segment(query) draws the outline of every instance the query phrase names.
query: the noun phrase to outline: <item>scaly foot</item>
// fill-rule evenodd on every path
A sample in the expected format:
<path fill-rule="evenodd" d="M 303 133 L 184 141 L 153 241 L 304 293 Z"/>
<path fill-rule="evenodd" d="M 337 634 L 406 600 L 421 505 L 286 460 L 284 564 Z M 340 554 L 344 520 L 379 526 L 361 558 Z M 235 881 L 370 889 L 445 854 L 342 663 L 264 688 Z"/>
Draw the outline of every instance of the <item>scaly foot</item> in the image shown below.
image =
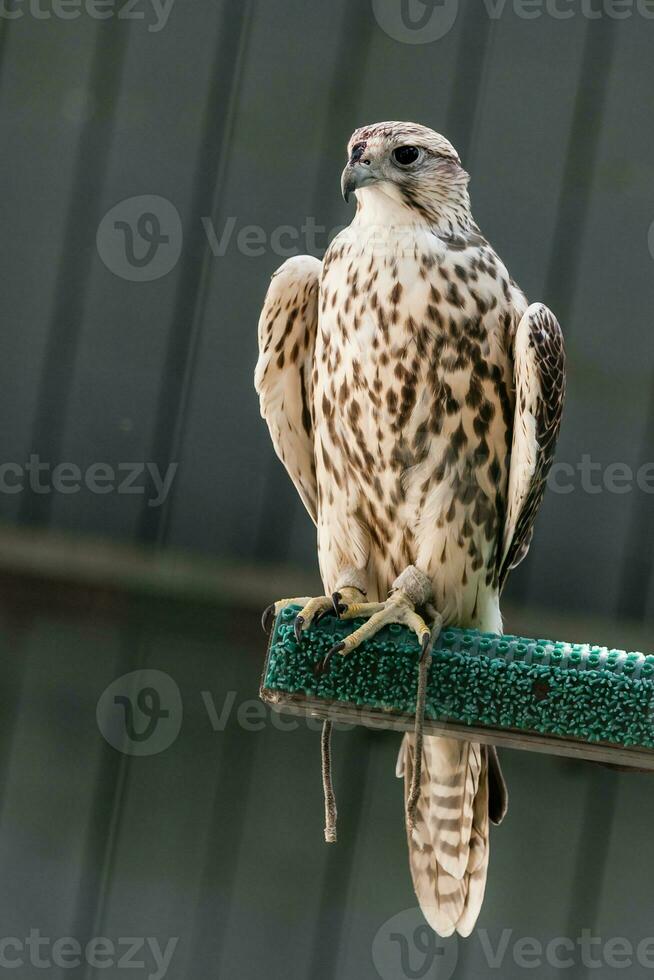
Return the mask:
<path fill-rule="evenodd" d="M 358 589 L 351 587 L 346 587 L 330 596 L 307 597 L 283 599 L 273 603 L 265 609 L 262 618 L 262 626 L 265 632 L 269 633 L 275 618 L 281 610 L 290 605 L 298 605 L 302 607 L 294 622 L 294 631 L 297 642 L 301 642 L 302 633 L 324 616 L 331 613 L 339 615 L 340 611 L 346 609 L 348 603 L 360 602 L 364 596 Z"/>
<path fill-rule="evenodd" d="M 415 632 L 421 647 L 421 657 L 427 651 L 431 637 L 431 630 L 424 620 L 415 610 L 414 604 L 405 592 L 396 591 L 391 593 L 385 602 L 339 602 L 339 615 L 341 619 L 367 618 L 368 621 L 343 640 L 334 645 L 328 652 L 320 669 L 325 670 L 334 654 L 346 655 L 389 624 L 399 624 L 406 625 Z"/>

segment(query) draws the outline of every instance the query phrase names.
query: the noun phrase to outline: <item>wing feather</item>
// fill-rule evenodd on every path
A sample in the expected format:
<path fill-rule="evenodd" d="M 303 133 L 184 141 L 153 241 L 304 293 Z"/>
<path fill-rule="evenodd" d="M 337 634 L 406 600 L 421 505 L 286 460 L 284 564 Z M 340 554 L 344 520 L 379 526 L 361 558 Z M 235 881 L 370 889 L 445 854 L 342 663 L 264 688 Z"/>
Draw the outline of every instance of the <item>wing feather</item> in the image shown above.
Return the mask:
<path fill-rule="evenodd" d="M 258 327 L 259 356 L 255 372 L 255 387 L 259 395 L 261 414 L 268 424 L 275 451 L 283 463 L 314 523 L 317 518 L 317 495 L 311 402 L 313 361 L 318 318 L 318 299 L 321 262 L 310 256 L 297 256 L 286 261 L 273 276 L 264 303 Z"/>
<path fill-rule="evenodd" d="M 563 336 L 559 323 L 549 309 L 541 304 L 531 304 L 518 324 L 514 341 L 514 378 L 516 398 L 506 516 L 499 572 L 499 583 L 502 588 L 510 571 L 525 557 L 531 541 L 536 514 L 542 501 L 559 431 L 565 392 L 565 356 Z"/>

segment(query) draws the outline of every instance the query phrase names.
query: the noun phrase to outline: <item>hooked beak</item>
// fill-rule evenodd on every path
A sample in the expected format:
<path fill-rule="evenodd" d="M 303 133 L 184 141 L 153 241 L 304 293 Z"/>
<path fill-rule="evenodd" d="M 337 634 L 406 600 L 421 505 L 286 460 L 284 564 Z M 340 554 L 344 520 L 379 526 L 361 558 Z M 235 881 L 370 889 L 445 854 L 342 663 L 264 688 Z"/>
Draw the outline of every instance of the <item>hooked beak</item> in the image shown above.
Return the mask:
<path fill-rule="evenodd" d="M 370 164 L 366 164 L 358 161 L 349 161 L 343 171 L 341 179 L 341 185 L 342 195 L 346 203 L 348 202 L 350 193 L 370 184 L 374 182 L 378 179 L 376 174 L 372 172 Z"/>

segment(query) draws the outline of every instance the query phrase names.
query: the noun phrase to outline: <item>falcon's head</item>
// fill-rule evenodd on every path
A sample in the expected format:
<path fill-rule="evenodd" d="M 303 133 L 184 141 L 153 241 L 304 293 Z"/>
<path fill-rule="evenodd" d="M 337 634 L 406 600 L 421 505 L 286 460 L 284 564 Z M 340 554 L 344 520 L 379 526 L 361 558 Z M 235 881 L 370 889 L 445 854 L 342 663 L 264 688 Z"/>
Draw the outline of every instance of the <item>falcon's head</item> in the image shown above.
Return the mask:
<path fill-rule="evenodd" d="M 466 225 L 470 223 L 470 204 L 467 188 L 469 178 L 454 147 L 445 137 L 426 127 L 413 123 L 392 121 L 379 123 L 357 129 L 348 142 L 348 162 L 342 174 L 341 187 L 346 202 L 351 192 L 357 192 L 357 207 L 372 203 L 381 204 L 380 194 L 416 212 L 426 221 L 454 225 Z"/>

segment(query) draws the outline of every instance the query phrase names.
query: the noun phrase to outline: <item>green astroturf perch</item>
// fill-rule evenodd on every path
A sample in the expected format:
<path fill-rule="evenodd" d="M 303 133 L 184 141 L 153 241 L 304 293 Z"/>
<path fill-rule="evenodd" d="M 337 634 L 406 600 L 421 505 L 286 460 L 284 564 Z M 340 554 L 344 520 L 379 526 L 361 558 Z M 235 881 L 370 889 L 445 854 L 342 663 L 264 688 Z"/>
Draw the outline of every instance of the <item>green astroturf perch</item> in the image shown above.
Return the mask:
<path fill-rule="evenodd" d="M 488 742 L 654 770 L 654 657 L 591 645 L 483 633 L 472 630 L 443 629 L 434 645 L 426 688 L 425 731 L 430 731 L 430 722 L 469 739 L 471 727 L 481 739 L 486 731 Z M 279 613 L 272 632 L 262 685 L 263 699 L 282 710 L 293 710 L 380 727 L 414 728 L 420 650 L 412 631 L 401 625 L 389 625 L 346 657 L 332 657 L 326 671 L 316 669 L 335 642 L 361 624 L 325 617 L 303 636 L 301 647 L 296 641 L 293 628 L 297 607 L 287 607 Z"/>

